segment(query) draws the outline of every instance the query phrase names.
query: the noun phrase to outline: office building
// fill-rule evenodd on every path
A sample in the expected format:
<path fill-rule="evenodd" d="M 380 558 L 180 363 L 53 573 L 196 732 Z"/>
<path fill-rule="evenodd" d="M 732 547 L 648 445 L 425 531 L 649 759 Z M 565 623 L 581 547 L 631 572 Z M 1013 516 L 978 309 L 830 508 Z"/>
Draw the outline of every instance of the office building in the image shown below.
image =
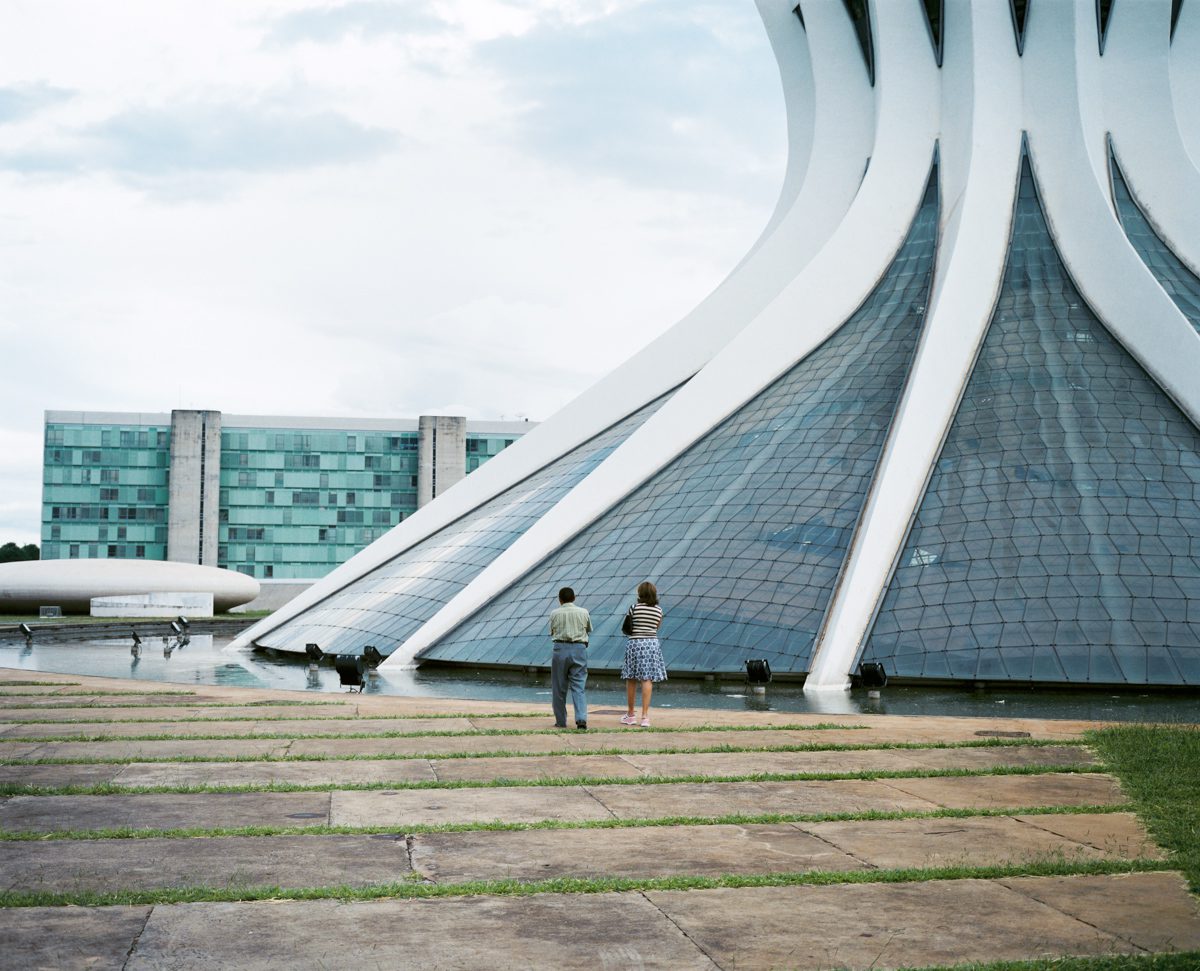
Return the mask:
<path fill-rule="evenodd" d="M 46 411 L 45 418 L 42 559 L 85 559 L 106 558 L 167 560 L 230 568 L 262 580 L 321 577 L 518 439 L 532 424 L 528 422 L 480 422 L 445 416 L 407 420 L 253 416 L 182 410 L 164 414 Z"/>

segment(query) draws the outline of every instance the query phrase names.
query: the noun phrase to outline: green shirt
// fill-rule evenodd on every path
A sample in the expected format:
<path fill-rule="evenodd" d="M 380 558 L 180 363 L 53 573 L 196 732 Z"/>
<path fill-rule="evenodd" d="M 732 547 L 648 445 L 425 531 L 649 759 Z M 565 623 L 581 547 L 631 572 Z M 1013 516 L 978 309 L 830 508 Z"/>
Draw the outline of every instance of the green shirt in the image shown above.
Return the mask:
<path fill-rule="evenodd" d="M 588 636 L 592 628 L 589 612 L 572 602 L 561 605 L 550 613 L 550 636 L 553 641 L 562 642 L 588 643 Z"/>

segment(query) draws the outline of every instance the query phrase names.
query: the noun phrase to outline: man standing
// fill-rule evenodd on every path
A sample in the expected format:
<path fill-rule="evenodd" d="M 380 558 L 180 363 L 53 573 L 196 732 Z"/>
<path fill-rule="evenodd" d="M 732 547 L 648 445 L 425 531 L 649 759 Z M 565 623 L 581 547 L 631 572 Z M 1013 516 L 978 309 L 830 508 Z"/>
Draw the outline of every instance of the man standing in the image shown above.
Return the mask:
<path fill-rule="evenodd" d="M 588 611 L 576 605 L 574 590 L 568 586 L 559 590 L 558 599 L 560 606 L 551 612 L 549 622 L 553 648 L 551 671 L 552 679 L 552 704 L 556 728 L 566 728 L 566 693 L 569 685 L 573 703 L 576 727 L 581 730 L 587 730 L 587 710 L 585 690 L 587 677 L 587 664 L 586 651 L 592 627 Z"/>

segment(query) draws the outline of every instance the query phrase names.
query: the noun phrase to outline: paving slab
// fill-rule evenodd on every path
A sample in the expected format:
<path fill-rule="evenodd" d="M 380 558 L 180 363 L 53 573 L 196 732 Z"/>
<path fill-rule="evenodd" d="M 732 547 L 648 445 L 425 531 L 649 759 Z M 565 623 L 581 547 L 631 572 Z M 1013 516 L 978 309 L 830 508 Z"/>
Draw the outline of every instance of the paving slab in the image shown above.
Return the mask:
<path fill-rule="evenodd" d="M 45 704 L 26 708 L 0 707 L 0 719 L 9 722 L 32 720 L 39 722 L 73 722 L 160 721 L 172 719 L 198 719 L 269 718 L 289 721 L 320 718 L 353 718 L 354 712 L 341 705 L 314 706 L 283 703 L 247 706 L 212 703 L 208 705 L 197 705 L 194 699 L 188 698 L 176 703 L 158 700 L 147 706 L 130 707 L 108 704 L 101 698 L 90 704 L 73 704 L 69 707 L 51 707 Z M 61 699 L 55 703 L 62 705 Z"/>
<path fill-rule="evenodd" d="M 11 971 L 94 971 L 98 969 L 121 969 L 129 952 L 153 909 L 147 906 L 96 908 L 13 908 L 0 910 L 0 969 Z"/>
<path fill-rule="evenodd" d="M 127 765 L 113 781 L 120 786 L 183 786 L 198 785 L 221 786 L 260 785 L 281 783 L 311 786 L 352 785 L 391 783 L 432 782 L 438 779 L 427 760 L 409 759 L 405 760 L 268 761 L 264 762 L 172 763 L 136 763 Z"/>
<path fill-rule="evenodd" d="M 488 781 L 506 779 L 519 780 L 589 778 L 639 778 L 645 773 L 620 755 L 577 755 L 565 756 L 547 755 L 534 757 L 514 757 L 445 759 L 432 762 L 433 770 L 439 780 Z"/>
<path fill-rule="evenodd" d="M 499 821 L 519 823 L 549 820 L 580 821 L 611 819 L 613 815 L 582 786 L 555 786 L 551 787 L 513 787 L 344 792 L 331 792 L 331 824 L 337 826 L 394 826 L 397 830 L 412 825 L 452 823 L 481 823 Z"/>
<path fill-rule="evenodd" d="M 1154 952 L 1200 950 L 1200 901 L 1188 892 L 1186 880 L 1178 872 L 1156 872 L 1110 876 L 1026 877 L 1006 879 L 1000 882 L 1014 890 L 1055 910 L 1103 929 L 1128 945 Z"/>
<path fill-rule="evenodd" d="M 260 734 L 298 736 L 361 734 L 407 733 L 433 731 L 471 731 L 470 723 L 465 719 L 342 719 L 320 720 L 286 719 L 227 721 L 179 721 L 161 720 L 161 713 L 158 721 L 53 723 L 7 724 L 0 725 L 0 731 L 8 738 L 49 738 L 80 735 L 113 738 L 162 735 L 173 736 L 235 737 Z"/>
<path fill-rule="evenodd" d="M 620 819 L 659 818 L 677 816 L 708 818 L 730 815 L 859 813 L 869 811 L 927 811 L 937 808 L 931 801 L 892 790 L 875 781 L 836 780 L 832 781 L 678 783 L 654 785 L 602 785 L 589 787 L 589 792 Z"/>
<path fill-rule="evenodd" d="M 1094 841 L 1086 842 L 1009 817 L 936 818 L 795 824 L 866 864 L 878 868 L 928 868 L 962 866 L 996 866 L 1048 860 L 1076 861 L 1102 859 L 1138 859 L 1142 848 L 1151 846 L 1130 814 L 1071 815 L 1071 819 L 1089 819 L 1088 833 Z"/>
<path fill-rule="evenodd" d="M 782 746 L 820 746 L 858 744 L 865 740 L 855 731 L 816 731 L 801 729 L 776 729 L 768 728 L 750 731 L 728 731 L 717 729 L 662 732 L 653 730 L 625 729 L 618 731 L 593 730 L 586 732 L 565 733 L 561 736 L 562 746 L 582 751 L 612 750 L 623 751 L 668 751 L 721 746 L 725 745 L 742 749 L 767 748 Z"/>
<path fill-rule="evenodd" d="M 46 758 L 69 759 L 115 759 L 123 761 L 135 761 L 139 759 L 229 757 L 264 758 L 288 754 L 293 742 L 289 739 L 248 739 L 210 740 L 182 738 L 147 741 L 133 741 L 121 740 L 90 742 L 34 742 L 0 741 L 0 760 L 7 762 Z"/>
<path fill-rule="evenodd" d="M 874 781 L 855 780 L 801 781 L 784 782 L 729 782 L 591 786 L 589 791 L 619 818 L 628 819 L 674 816 L 714 817 L 726 815 L 859 813 L 869 811 L 928 811 L 937 807 L 930 801 L 896 792 Z"/>
<path fill-rule="evenodd" d="M 728 776 L 761 773 L 791 774 L 796 773 L 849 773 L 871 771 L 912 771 L 924 768 L 899 750 L 864 750 L 860 751 L 778 752 L 763 751 L 726 753 L 648 754 L 630 754 L 623 757 L 647 775 L 671 777 L 693 775 Z"/>
<path fill-rule="evenodd" d="M 525 822 L 552 820 L 636 819 L 681 816 L 708 818 L 734 814 L 755 815 L 773 813 L 848 813 L 902 810 L 927 811 L 937 808 L 933 802 L 897 792 L 872 781 L 837 780 L 829 781 L 766 783 L 692 783 L 506 787 L 348 792 L 334 791 L 332 825 L 361 826 L 387 824 L 402 829 L 405 825 L 502 821 Z"/>
<path fill-rule="evenodd" d="M 867 866 L 819 838 L 789 824 L 741 826 L 725 825 L 568 830 L 431 833 L 412 836 L 413 870 L 436 883 L 510 879 L 528 881 L 565 877 L 588 878 L 651 878 L 681 875 L 710 876 L 863 869 Z"/>
<path fill-rule="evenodd" d="M 19 833 L 75 830 L 82 831 L 121 828 L 144 829 L 209 829 L 252 826 L 296 827 L 326 825 L 329 820 L 330 792 L 251 793 L 153 794 L 94 796 L 15 796 L 0 804 L 0 831 Z"/>
<path fill-rule="evenodd" d="M 8 891 L 80 893 L 206 887 L 215 889 L 265 887 L 297 888 L 344 885 L 358 887 L 403 881 L 411 872 L 406 837 L 402 834 L 364 836 L 208 837 L 180 839 L 137 839 L 25 841 L 6 843 L 0 858 L 0 887 Z"/>
<path fill-rule="evenodd" d="M 185 904 L 155 907 L 125 966 L 126 971 L 173 971 L 182 967 L 221 971 L 265 971 L 346 968 L 435 968 L 441 971 L 575 967 L 612 971 L 633 968 L 649 971 L 717 971 L 711 960 L 640 894 L 557 895 L 547 894 L 524 898 L 488 897 L 376 901 L 351 903 L 270 901 L 242 904 Z"/>
<path fill-rule="evenodd" d="M 450 755 L 462 753 L 487 753 L 499 751 L 533 754 L 571 751 L 560 735 L 553 733 L 542 735 L 503 736 L 477 735 L 359 738 L 297 739 L 293 741 L 289 754 L 300 755 L 429 755 Z"/>
<path fill-rule="evenodd" d="M 112 782 L 123 767 L 116 764 L 73 764 L 71 765 L 0 765 L 0 783 L 35 786 L 51 788 L 75 785 L 94 785 Z"/>
<path fill-rule="evenodd" d="M 22 690 L 20 695 L 0 689 L 0 709 L 6 716 L 9 709 L 29 708 L 40 711 L 48 707 L 55 709 L 68 705 L 79 707 L 124 705 L 137 707 L 150 706 L 195 705 L 204 699 L 194 695 L 185 696 L 127 692 L 113 693 L 80 693 L 78 689 L 67 690 L 55 688 L 30 689 Z"/>
<path fill-rule="evenodd" d="M 1167 855 L 1151 839 L 1135 815 L 1130 813 L 1079 814 L 1069 813 L 1019 816 L 1015 817 L 1027 826 L 1039 828 L 1082 844 L 1092 846 L 1114 857 L 1129 859 L 1166 859 Z"/>
<path fill-rule="evenodd" d="M 646 892 L 645 896 L 722 968 L 751 969 L 883 969 L 948 965 L 1068 955 L 1106 955 L 1136 950 L 1122 939 L 989 880 L 954 880 L 914 883 Z M 1102 896 L 1110 905 L 1131 899 L 1127 889 L 1112 881 Z"/>
<path fill-rule="evenodd" d="M 1052 745 L 1048 746 L 1005 746 L 982 748 L 911 749 L 903 750 L 908 758 L 918 765 L 930 768 L 978 769 L 985 770 L 1005 766 L 1077 767 L 1096 765 L 1099 760 L 1093 752 L 1084 746 L 1074 745 Z"/>
<path fill-rule="evenodd" d="M 626 760 L 651 775 L 735 775 L 751 773 L 805 773 L 900 772 L 927 769 L 990 769 L 999 766 L 1042 766 L 1057 767 L 1093 764 L 1095 758 L 1084 749 L 1072 746 L 1056 746 L 986 750 L 966 749 L 922 750 L 892 749 L 819 752 L 763 752 L 627 755 Z"/>
<path fill-rule="evenodd" d="M 1034 775 L 1011 775 L 935 778 L 891 779 L 886 783 L 900 791 L 933 801 L 947 808 L 997 808 L 1054 807 L 1072 805 L 1107 805 L 1127 802 L 1115 778 L 1101 773 L 1046 773 Z"/>

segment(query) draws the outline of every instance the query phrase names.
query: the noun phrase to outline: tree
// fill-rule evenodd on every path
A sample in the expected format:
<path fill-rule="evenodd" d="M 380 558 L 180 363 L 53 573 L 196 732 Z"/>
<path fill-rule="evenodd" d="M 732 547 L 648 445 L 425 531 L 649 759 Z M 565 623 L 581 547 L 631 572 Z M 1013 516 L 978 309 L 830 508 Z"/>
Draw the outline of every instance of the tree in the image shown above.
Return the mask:
<path fill-rule="evenodd" d="M 22 547 L 12 541 L 0 545 L 0 563 L 20 561 L 35 560 L 40 559 L 40 550 L 36 544 L 28 544 Z"/>

